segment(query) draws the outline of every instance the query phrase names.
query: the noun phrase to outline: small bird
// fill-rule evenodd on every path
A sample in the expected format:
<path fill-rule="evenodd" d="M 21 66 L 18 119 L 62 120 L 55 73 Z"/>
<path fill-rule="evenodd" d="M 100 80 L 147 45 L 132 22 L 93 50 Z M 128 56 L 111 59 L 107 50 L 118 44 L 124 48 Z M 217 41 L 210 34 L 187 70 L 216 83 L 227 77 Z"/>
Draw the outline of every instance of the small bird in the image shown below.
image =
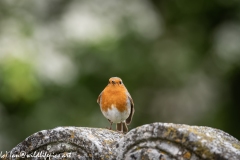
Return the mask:
<path fill-rule="evenodd" d="M 111 79 L 110 77 L 108 84 L 98 97 L 97 102 L 100 106 L 100 108 L 103 114 L 108 120 L 110 122 L 110 126 L 109 128 L 111 131 L 112 127 L 112 123 L 116 123 L 116 130 L 121 132 L 124 133 L 128 132 L 128 127 L 126 126 L 131 123 L 134 112 L 134 104 L 130 94 L 129 93 L 127 89 L 124 85 L 122 80 L 118 77 L 112 77 Z"/>

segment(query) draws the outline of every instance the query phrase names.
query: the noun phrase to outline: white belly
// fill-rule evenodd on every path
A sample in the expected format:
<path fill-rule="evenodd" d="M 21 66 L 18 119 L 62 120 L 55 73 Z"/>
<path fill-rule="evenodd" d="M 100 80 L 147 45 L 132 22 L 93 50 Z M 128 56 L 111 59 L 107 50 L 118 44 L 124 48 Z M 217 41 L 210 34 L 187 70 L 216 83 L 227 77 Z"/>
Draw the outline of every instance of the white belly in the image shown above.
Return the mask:
<path fill-rule="evenodd" d="M 104 111 L 102 110 L 103 115 L 108 119 L 114 123 L 118 123 L 122 122 L 126 120 L 130 114 L 131 106 L 127 105 L 127 111 L 122 112 L 118 111 L 118 109 L 113 105 L 112 104 L 111 109 L 109 109 L 106 111 Z"/>

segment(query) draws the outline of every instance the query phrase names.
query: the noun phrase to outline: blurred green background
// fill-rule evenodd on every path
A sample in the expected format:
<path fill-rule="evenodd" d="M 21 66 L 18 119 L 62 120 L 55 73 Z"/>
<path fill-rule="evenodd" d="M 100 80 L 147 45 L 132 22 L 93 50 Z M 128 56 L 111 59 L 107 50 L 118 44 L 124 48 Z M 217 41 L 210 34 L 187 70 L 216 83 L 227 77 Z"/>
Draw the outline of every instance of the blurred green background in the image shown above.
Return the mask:
<path fill-rule="evenodd" d="M 58 0 L 20 0 L 2 0 L 0 4 L 0 151 L 10 150 L 28 136 L 40 130 L 49 129 L 59 126 L 107 127 L 109 124 L 102 114 L 96 101 L 98 96 L 107 84 L 110 77 L 117 76 L 121 77 L 133 98 L 136 111 L 130 129 L 147 123 L 158 122 L 183 123 L 193 125 L 204 125 L 224 130 L 240 140 L 240 1 L 234 0 L 191 1 L 187 0 L 146 0 L 130 1 L 94 0 L 90 1 Z"/>

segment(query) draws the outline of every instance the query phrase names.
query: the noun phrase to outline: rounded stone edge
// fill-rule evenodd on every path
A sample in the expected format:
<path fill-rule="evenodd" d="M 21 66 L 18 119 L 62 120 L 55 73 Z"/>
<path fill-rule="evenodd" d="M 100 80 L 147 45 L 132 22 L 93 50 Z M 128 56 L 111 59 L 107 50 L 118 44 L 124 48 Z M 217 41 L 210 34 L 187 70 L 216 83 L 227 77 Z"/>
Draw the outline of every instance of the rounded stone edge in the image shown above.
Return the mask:
<path fill-rule="evenodd" d="M 197 126 L 191 126 L 182 124 L 162 123 L 154 123 L 150 124 L 147 124 L 136 128 L 130 131 L 121 139 L 118 146 L 122 149 L 120 153 L 116 159 L 124 159 L 127 152 L 137 144 L 147 141 L 154 141 L 158 140 L 163 141 L 167 141 L 182 146 L 191 152 L 192 156 L 194 154 L 201 159 L 219 159 L 217 158 L 224 159 L 240 159 L 240 151 L 238 147 L 240 146 L 240 142 L 235 138 L 228 134 L 220 130 L 209 127 Z M 175 156 L 178 157 L 178 155 Z"/>
<path fill-rule="evenodd" d="M 21 156 L 22 152 L 23 153 L 30 156 L 28 157 L 34 156 L 35 153 L 40 152 L 51 154 L 60 154 L 68 152 L 75 156 L 79 156 L 76 158 L 82 158 L 82 159 L 90 157 L 97 159 L 112 158 L 116 157 L 114 149 L 118 140 L 124 136 L 116 132 L 105 129 L 98 128 L 76 127 L 58 127 L 56 128 L 47 130 L 43 130 L 35 133 L 28 137 L 22 142 L 20 143 L 9 152 L 6 159 L 10 159 L 12 160 L 22 158 L 16 156 Z M 37 158 L 29 158 L 32 159 L 41 159 L 42 157 Z"/>

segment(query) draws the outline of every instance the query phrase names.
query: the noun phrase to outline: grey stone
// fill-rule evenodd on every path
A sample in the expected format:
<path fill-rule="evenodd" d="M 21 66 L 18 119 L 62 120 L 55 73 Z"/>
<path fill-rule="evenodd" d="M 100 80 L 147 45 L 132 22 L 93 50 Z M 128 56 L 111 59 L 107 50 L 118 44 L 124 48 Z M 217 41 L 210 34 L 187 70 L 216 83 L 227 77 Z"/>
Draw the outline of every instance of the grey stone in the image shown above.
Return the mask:
<path fill-rule="evenodd" d="M 18 159 L 61 159 L 79 159 L 83 160 L 94 159 L 107 159 L 117 160 L 128 159 L 135 159 L 139 160 L 146 159 L 153 160 L 157 159 L 166 160 L 198 160 L 202 159 L 213 160 L 240 160 L 240 143 L 237 139 L 226 133 L 220 130 L 208 127 L 196 126 L 192 126 L 180 124 L 162 123 L 151 123 L 133 129 L 124 135 L 124 134 L 106 129 L 97 128 L 75 127 L 59 127 L 49 130 L 40 131 L 30 136 L 11 150 L 7 155 L 2 155 L 2 159 L 9 159 L 13 160 Z"/>

